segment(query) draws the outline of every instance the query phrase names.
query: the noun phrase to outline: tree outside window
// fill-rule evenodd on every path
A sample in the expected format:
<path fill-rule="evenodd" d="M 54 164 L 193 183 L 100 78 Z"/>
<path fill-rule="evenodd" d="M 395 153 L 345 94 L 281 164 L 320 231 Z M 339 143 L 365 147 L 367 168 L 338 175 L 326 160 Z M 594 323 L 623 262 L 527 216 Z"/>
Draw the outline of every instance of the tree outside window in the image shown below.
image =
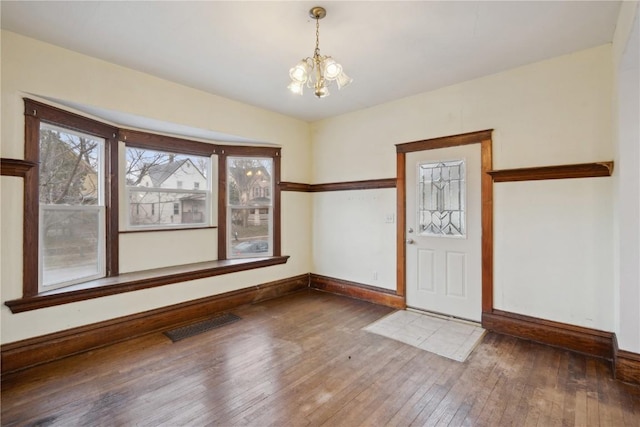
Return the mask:
<path fill-rule="evenodd" d="M 41 124 L 39 144 L 40 157 L 39 172 L 40 237 L 39 241 L 40 265 L 40 290 L 47 290 L 103 276 L 105 272 L 104 229 L 105 211 L 103 183 L 104 139 L 47 124 Z"/>

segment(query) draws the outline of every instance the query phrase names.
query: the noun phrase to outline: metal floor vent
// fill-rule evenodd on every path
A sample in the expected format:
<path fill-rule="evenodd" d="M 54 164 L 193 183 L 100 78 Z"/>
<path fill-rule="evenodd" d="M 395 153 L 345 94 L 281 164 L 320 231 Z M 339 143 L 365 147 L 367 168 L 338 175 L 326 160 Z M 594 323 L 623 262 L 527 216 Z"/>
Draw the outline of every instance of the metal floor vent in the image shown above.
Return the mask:
<path fill-rule="evenodd" d="M 225 313 L 200 322 L 189 325 L 164 332 L 165 335 L 174 342 L 203 333 L 204 332 L 232 323 L 241 319 L 240 317 L 230 313 Z"/>

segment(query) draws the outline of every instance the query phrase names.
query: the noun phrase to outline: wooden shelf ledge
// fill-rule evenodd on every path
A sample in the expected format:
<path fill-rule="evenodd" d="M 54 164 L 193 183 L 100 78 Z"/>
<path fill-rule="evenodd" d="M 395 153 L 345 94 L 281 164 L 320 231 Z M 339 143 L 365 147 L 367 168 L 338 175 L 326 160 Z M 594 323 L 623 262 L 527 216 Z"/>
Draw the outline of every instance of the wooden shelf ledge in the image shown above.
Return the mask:
<path fill-rule="evenodd" d="M 486 172 L 492 177 L 494 182 L 512 182 L 517 181 L 540 180 L 580 178 L 603 177 L 611 176 L 613 169 L 613 161 L 577 164 L 539 167 L 497 170 L 493 170 Z"/>
<path fill-rule="evenodd" d="M 11 176 L 20 177 L 24 178 L 27 172 L 33 168 L 37 166 L 37 163 L 25 160 L 5 158 L 1 158 L 0 161 L 0 167 L 1 175 L 6 176 Z"/>
<path fill-rule="evenodd" d="M 272 257 L 220 260 L 168 267 L 121 274 L 117 276 L 104 278 L 43 293 L 34 296 L 4 302 L 13 313 L 17 313 L 101 297 L 159 286 L 189 281 L 247 270 L 287 263 L 289 256 Z"/>

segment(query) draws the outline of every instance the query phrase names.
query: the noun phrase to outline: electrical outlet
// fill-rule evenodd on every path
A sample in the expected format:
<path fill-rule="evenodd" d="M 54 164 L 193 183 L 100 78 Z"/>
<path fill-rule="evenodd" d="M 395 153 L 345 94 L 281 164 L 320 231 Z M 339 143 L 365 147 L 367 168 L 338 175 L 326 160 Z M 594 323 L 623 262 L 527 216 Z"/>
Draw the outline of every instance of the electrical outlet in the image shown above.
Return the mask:
<path fill-rule="evenodd" d="M 395 214 L 393 213 L 389 213 L 385 215 L 385 223 L 394 223 L 395 221 Z"/>
<path fill-rule="evenodd" d="M 377 271 L 373 271 L 372 277 L 373 275 L 373 280 L 376 281 L 378 280 L 378 273 Z"/>

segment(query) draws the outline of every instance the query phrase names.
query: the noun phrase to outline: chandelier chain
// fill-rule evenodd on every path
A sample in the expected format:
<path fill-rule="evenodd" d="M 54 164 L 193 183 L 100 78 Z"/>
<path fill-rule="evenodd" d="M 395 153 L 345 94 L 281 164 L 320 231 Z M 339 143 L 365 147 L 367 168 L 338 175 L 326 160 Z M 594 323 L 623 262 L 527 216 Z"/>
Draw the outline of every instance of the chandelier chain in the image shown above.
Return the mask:
<path fill-rule="evenodd" d="M 316 17 L 316 44 L 314 54 L 314 56 L 319 56 L 319 51 L 320 53 L 319 46 L 319 19 L 320 18 Z"/>

